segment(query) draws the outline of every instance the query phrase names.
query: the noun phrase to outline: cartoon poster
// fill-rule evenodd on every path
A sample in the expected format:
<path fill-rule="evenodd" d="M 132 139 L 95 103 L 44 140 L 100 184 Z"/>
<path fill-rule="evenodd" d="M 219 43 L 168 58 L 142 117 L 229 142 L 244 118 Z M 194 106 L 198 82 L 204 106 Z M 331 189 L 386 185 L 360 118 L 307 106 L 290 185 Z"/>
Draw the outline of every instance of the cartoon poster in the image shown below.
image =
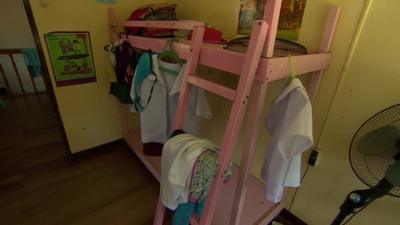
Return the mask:
<path fill-rule="evenodd" d="M 304 13 L 305 6 L 307 0 L 282 0 L 282 4 L 279 21 L 277 37 L 284 38 L 290 40 L 297 40 L 301 26 Z M 263 17 L 264 6 L 266 0 L 240 0 L 240 9 L 239 20 L 238 33 L 244 35 L 249 35 L 251 31 L 251 27 L 254 20 L 262 19 Z"/>
<path fill-rule="evenodd" d="M 52 32 L 45 35 L 45 36 L 49 53 L 51 60 L 56 83 L 57 87 L 92 82 L 96 81 L 95 69 L 93 59 L 89 32 Z"/>

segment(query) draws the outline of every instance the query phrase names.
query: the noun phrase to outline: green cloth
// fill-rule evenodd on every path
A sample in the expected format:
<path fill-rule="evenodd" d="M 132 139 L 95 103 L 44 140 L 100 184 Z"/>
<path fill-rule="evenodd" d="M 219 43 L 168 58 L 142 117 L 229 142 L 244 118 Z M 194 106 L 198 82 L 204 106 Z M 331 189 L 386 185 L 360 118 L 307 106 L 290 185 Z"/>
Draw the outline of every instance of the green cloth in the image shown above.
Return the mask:
<path fill-rule="evenodd" d="M 37 77 L 41 76 L 41 62 L 36 48 L 22 48 L 21 51 L 24 57 L 24 60 L 29 70 L 33 77 Z"/>
<path fill-rule="evenodd" d="M 212 150 L 207 150 L 200 155 L 194 166 L 191 179 L 190 194 L 189 199 L 193 202 L 197 202 L 205 200 L 208 194 L 209 189 L 215 176 L 217 172 L 218 166 L 218 153 Z"/>
<path fill-rule="evenodd" d="M 110 90 L 110 94 L 111 94 L 117 98 L 121 103 L 126 104 L 132 104 L 132 101 L 130 95 L 130 88 L 128 84 L 126 83 L 111 83 Z"/>
<path fill-rule="evenodd" d="M 152 93 L 151 93 L 146 105 L 144 106 L 142 105 L 141 92 L 141 86 L 144 81 L 150 74 L 154 74 L 153 71 L 152 56 L 151 52 L 143 52 L 139 59 L 138 63 L 136 67 L 136 70 L 133 82 L 134 84 L 134 89 L 135 95 L 133 101 L 135 108 L 137 112 L 142 112 L 146 107 L 151 97 Z M 155 80 L 152 87 L 151 92 L 152 92 L 154 85 L 157 80 Z"/>
<path fill-rule="evenodd" d="M 172 219 L 172 225 L 188 225 L 190 224 L 190 220 L 194 213 L 201 217 L 205 205 L 205 201 L 199 202 L 200 203 L 195 203 L 188 201 L 190 202 L 179 204 L 178 208 L 176 209 Z"/>

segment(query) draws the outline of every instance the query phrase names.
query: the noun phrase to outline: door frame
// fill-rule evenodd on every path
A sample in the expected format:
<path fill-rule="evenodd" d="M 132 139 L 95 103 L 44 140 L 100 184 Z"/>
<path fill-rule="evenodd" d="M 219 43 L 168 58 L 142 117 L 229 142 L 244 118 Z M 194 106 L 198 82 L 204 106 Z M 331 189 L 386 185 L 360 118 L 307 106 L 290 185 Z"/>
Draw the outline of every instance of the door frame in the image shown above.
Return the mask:
<path fill-rule="evenodd" d="M 31 6 L 30 1 L 28 0 L 23 0 L 23 3 L 26 14 L 31 30 L 35 43 L 36 48 L 42 65 L 42 76 L 44 80 L 48 95 L 49 95 L 52 107 L 56 114 L 58 124 L 62 137 L 64 143 L 65 143 L 67 155 L 70 156 L 72 155 L 65 130 L 57 102 L 53 86 L 51 80 L 49 71 L 40 39 L 39 31 L 38 31 Z"/>

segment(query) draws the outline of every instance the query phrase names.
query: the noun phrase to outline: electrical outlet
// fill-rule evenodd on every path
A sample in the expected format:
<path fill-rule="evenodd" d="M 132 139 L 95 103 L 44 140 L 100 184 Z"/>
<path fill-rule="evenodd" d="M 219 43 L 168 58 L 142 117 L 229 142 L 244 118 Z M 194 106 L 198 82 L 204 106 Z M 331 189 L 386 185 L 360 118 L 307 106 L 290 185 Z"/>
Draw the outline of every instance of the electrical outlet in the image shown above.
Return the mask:
<path fill-rule="evenodd" d="M 308 163 L 309 165 L 314 167 L 314 165 L 315 167 L 318 161 L 319 151 L 318 151 L 315 149 L 313 149 L 309 157 Z"/>

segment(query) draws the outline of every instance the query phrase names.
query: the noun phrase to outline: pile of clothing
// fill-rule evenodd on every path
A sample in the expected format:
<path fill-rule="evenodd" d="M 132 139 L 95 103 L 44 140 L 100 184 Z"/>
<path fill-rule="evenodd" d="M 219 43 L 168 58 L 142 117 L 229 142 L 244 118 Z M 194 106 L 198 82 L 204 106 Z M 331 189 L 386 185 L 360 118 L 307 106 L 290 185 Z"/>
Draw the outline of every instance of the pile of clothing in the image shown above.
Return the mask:
<path fill-rule="evenodd" d="M 171 138 L 165 143 L 163 150 L 161 167 L 161 199 L 164 205 L 171 210 L 175 210 L 172 222 L 173 225 L 188 225 L 191 218 L 194 214 L 201 216 L 209 190 L 218 168 L 218 156 L 217 147 L 211 142 L 205 139 L 201 139 L 191 134 L 187 134 L 180 130 L 173 133 Z"/>

